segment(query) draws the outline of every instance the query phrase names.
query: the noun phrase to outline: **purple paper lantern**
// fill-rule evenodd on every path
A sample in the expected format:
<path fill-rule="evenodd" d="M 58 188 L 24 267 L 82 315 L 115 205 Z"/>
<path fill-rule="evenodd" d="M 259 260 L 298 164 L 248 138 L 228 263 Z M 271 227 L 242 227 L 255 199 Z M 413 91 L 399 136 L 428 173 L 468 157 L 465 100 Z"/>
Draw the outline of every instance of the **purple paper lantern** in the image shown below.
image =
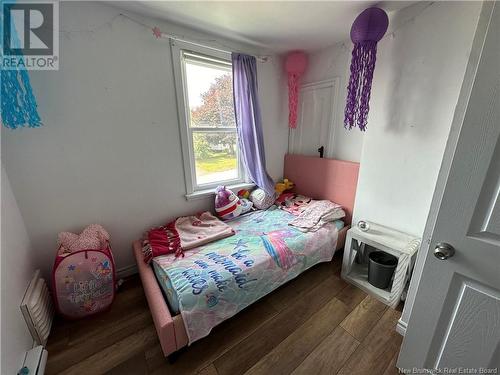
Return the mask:
<path fill-rule="evenodd" d="M 375 65 L 376 57 L 377 43 L 384 35 L 387 30 L 389 22 L 388 16 L 384 10 L 376 7 L 372 7 L 365 10 L 356 18 L 351 28 L 350 36 L 354 44 L 350 69 L 350 77 L 346 102 L 344 125 L 345 128 L 350 130 L 357 125 L 362 132 L 366 130 L 372 81 Z"/>

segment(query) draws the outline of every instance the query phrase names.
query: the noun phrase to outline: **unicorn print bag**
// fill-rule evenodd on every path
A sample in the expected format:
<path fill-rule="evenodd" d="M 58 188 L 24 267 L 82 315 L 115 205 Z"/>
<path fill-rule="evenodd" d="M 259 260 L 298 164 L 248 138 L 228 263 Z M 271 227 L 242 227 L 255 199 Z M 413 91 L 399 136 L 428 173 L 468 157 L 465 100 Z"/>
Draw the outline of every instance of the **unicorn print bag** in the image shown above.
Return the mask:
<path fill-rule="evenodd" d="M 59 313 L 66 318 L 73 319 L 85 317 L 102 311 L 109 308 L 115 297 L 115 267 L 108 234 L 100 225 L 93 224 L 89 226 L 79 235 L 67 232 L 60 233 L 58 240 L 59 247 L 52 272 L 53 293 L 56 307 Z"/>

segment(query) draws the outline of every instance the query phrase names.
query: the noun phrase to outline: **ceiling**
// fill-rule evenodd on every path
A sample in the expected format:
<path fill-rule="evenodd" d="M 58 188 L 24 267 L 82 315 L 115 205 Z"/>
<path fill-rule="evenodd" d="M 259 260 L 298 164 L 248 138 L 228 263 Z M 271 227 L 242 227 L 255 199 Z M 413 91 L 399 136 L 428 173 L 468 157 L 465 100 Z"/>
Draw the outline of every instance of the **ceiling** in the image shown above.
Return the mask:
<path fill-rule="evenodd" d="M 292 1 L 288 2 L 278 1 L 238 1 L 234 2 L 222 1 L 119 1 L 111 4 L 124 9 L 144 15 L 162 19 L 197 30 L 237 41 L 244 42 L 262 48 L 277 52 L 283 52 L 295 49 L 299 49 L 311 51 L 348 39 L 351 25 L 356 16 L 365 8 L 376 4 L 389 12 L 408 6 L 414 2 L 402 1 L 385 1 L 381 3 L 374 1 Z"/>

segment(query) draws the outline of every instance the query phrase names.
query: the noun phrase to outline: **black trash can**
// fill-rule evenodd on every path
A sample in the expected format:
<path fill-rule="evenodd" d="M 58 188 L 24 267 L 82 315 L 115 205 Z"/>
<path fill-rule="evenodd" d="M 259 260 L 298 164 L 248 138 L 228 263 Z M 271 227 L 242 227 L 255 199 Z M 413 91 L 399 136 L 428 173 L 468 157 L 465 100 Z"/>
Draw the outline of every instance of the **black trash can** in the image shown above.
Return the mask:
<path fill-rule="evenodd" d="M 394 256 L 385 252 L 381 251 L 374 251 L 369 254 L 368 275 L 368 280 L 370 284 L 378 288 L 383 289 L 387 289 L 389 286 L 394 272 L 398 262 L 398 259 Z"/>

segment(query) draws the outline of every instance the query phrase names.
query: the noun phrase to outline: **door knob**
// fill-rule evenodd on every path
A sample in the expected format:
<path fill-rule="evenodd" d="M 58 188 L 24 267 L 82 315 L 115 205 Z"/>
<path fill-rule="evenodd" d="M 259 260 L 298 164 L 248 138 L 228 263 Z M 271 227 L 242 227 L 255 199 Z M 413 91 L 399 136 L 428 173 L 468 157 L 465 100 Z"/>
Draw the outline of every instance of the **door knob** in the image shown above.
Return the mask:
<path fill-rule="evenodd" d="M 437 244 L 434 250 L 434 256 L 440 260 L 445 260 L 453 256 L 455 252 L 455 251 L 454 247 L 447 243 L 443 242 Z"/>

